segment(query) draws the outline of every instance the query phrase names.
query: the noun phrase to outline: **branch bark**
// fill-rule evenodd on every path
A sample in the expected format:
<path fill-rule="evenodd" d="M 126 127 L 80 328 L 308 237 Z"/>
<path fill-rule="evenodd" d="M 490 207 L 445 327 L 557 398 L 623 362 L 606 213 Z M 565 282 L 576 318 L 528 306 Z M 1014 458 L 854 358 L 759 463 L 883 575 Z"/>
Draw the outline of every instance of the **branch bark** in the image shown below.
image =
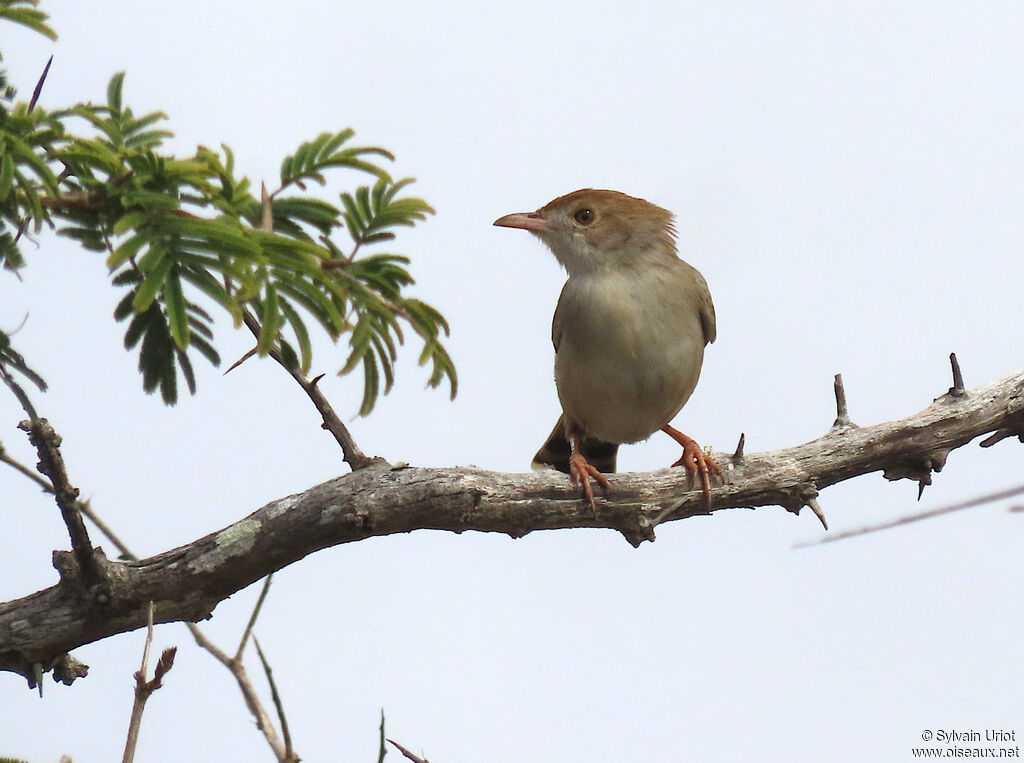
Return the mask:
<path fill-rule="evenodd" d="M 928 485 L 932 472 L 941 470 L 950 451 L 990 432 L 983 446 L 1013 435 L 1024 441 L 1024 372 L 968 392 L 953 388 L 922 411 L 904 419 L 862 428 L 840 420 L 822 437 L 791 448 L 745 455 L 715 454 L 728 479 L 712 492 L 712 507 L 706 508 L 700 491 L 690 489 L 681 470 L 611 475 L 612 493 L 591 511 L 560 473 L 506 474 L 471 468 L 414 468 L 377 463 L 270 503 L 236 523 L 182 547 L 136 562 L 110 561 L 99 551 L 102 586 L 87 584 L 71 552 L 53 552 L 61 582 L 50 588 L 0 606 L 0 669 L 22 674 L 33 687 L 36 674 L 66 659 L 70 649 L 145 625 L 149 600 L 155 602 L 159 622 L 205 620 L 221 600 L 265 576 L 323 548 L 373 537 L 422 529 L 498 532 L 517 538 L 536 530 L 599 526 L 619 531 L 634 545 L 652 539 L 659 523 L 726 509 L 779 505 L 795 513 L 815 503 L 820 490 L 841 481 L 880 470 L 887 479 L 908 478 Z"/>

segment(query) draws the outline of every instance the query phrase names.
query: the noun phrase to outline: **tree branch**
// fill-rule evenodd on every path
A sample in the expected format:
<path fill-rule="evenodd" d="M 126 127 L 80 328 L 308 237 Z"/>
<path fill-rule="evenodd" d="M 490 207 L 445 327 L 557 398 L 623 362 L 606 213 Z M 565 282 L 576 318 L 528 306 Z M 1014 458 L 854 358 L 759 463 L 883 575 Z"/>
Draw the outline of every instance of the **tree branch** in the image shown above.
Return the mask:
<path fill-rule="evenodd" d="M 591 511 L 561 473 L 505 474 L 470 468 L 390 467 L 379 463 L 317 485 L 300 494 L 275 500 L 238 522 L 187 545 L 137 562 L 111 562 L 98 553 L 96 558 L 110 585 L 99 599 L 76 583 L 80 575 L 73 555 L 56 551 L 53 558 L 62 578 L 58 585 L 0 606 L 0 670 L 14 671 L 34 681 L 33 666 L 44 665 L 77 646 L 143 626 L 149 600 L 156 602 L 159 622 L 204 620 L 225 597 L 315 551 L 338 544 L 421 529 L 499 532 L 518 538 L 534 530 L 599 526 L 619 531 L 634 545 L 653 538 L 657 523 L 732 508 L 780 505 L 796 514 L 824 488 L 849 478 L 881 470 L 887 479 L 909 478 L 925 485 L 945 463 L 949 452 L 989 432 L 1007 432 L 1024 440 L 1024 372 L 958 396 L 946 393 L 920 412 L 902 420 L 863 427 L 835 427 L 813 441 L 782 450 L 744 455 L 741 463 L 732 462 L 729 454 L 716 454 L 728 481 L 713 491 L 711 509 L 706 508 L 700 491 L 688 489 L 681 469 L 611 476 L 612 494 Z"/>
<path fill-rule="evenodd" d="M 185 623 L 199 647 L 207 651 L 231 672 L 242 693 L 247 707 L 255 719 L 257 725 L 279 762 L 297 759 L 289 746 L 282 743 L 272 722 L 247 674 L 241 660 L 243 651 L 269 589 L 272 575 L 268 575 L 241 639 L 236 655 L 232 658 L 208 639 L 198 626 L 191 622 Z M 92 509 L 88 501 L 78 501 L 78 508 L 117 549 L 122 558 L 134 561 L 139 559 Z M 55 659 L 51 666 L 55 679 L 69 685 L 76 679 L 87 675 L 89 668 L 65 653 Z M 0 460 L 12 466 L 40 485 L 45 492 L 54 493 L 53 487 L 50 483 L 19 463 L 7 457 L 0 444 Z M 33 668 L 34 677 L 29 683 L 36 682 L 42 697 L 42 663 L 34 663 Z"/>
<path fill-rule="evenodd" d="M 60 449 L 61 439 L 46 419 L 34 417 L 19 424 L 19 428 L 28 433 L 30 442 L 36 449 L 40 459 L 38 466 L 39 471 L 49 479 L 54 497 L 70 536 L 72 547 L 78 567 L 82 573 L 82 581 L 87 585 L 93 585 L 102 580 L 100 569 L 96 562 L 87 529 L 82 519 L 78 500 L 79 490 L 70 484 L 66 469 Z"/>

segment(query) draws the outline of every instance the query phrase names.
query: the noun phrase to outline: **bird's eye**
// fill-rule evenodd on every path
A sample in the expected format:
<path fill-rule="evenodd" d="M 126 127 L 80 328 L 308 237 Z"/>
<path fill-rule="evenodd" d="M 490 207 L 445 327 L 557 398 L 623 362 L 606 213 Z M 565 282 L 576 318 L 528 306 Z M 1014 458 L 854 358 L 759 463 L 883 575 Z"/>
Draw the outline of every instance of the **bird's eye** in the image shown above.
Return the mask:
<path fill-rule="evenodd" d="M 578 223 L 585 226 L 591 224 L 595 218 L 594 212 L 589 208 L 579 208 L 573 215 L 574 220 Z"/>

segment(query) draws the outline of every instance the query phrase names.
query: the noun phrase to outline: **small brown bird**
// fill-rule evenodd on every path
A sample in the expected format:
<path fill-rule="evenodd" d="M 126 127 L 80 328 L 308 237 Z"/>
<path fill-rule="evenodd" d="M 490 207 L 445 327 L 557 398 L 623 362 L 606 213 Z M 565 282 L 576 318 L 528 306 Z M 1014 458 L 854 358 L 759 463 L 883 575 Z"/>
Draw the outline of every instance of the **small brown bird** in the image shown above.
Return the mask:
<path fill-rule="evenodd" d="M 723 478 L 719 467 L 694 440 L 668 425 L 693 393 L 700 374 L 705 346 L 716 339 L 715 313 L 708 286 L 700 273 L 677 256 L 672 213 L 644 200 L 615 191 L 582 189 L 555 199 L 535 212 L 511 214 L 494 221 L 496 226 L 519 228 L 535 234 L 549 247 L 568 274 L 553 317 L 552 338 L 555 350 L 555 381 L 563 413 L 547 441 L 534 458 L 534 466 L 552 466 L 569 474 L 573 483 L 581 486 L 587 503 L 594 505 L 591 477 L 607 491 L 609 484 L 602 472 L 614 472 L 618 444 L 639 442 L 660 429 L 683 446 L 683 455 L 673 466 L 683 465 L 692 479 L 699 474 L 706 503 L 710 503 L 710 474 Z"/>

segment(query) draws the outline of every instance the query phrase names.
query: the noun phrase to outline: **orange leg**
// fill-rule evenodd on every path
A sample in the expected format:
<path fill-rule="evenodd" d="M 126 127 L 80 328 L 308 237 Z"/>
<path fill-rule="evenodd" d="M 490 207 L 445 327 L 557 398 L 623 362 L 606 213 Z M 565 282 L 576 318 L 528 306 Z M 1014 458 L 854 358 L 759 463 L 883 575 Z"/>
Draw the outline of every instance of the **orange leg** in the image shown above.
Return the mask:
<path fill-rule="evenodd" d="M 575 486 L 581 486 L 584 498 L 596 513 L 593 490 L 590 481 L 592 477 L 606 492 L 610 489 L 609 481 L 601 472 L 588 462 L 584 456 L 578 451 L 581 438 L 578 434 L 573 433 L 568 436 L 570 445 L 569 468 L 571 482 Z"/>
<path fill-rule="evenodd" d="M 710 509 L 711 473 L 717 475 L 718 479 L 724 484 L 724 476 L 718 464 L 702 450 L 696 441 L 667 424 L 661 429 L 683 447 L 683 455 L 672 466 L 682 466 L 686 469 L 691 485 L 698 474 L 700 475 L 702 490 L 704 497 L 705 505 Z"/>

